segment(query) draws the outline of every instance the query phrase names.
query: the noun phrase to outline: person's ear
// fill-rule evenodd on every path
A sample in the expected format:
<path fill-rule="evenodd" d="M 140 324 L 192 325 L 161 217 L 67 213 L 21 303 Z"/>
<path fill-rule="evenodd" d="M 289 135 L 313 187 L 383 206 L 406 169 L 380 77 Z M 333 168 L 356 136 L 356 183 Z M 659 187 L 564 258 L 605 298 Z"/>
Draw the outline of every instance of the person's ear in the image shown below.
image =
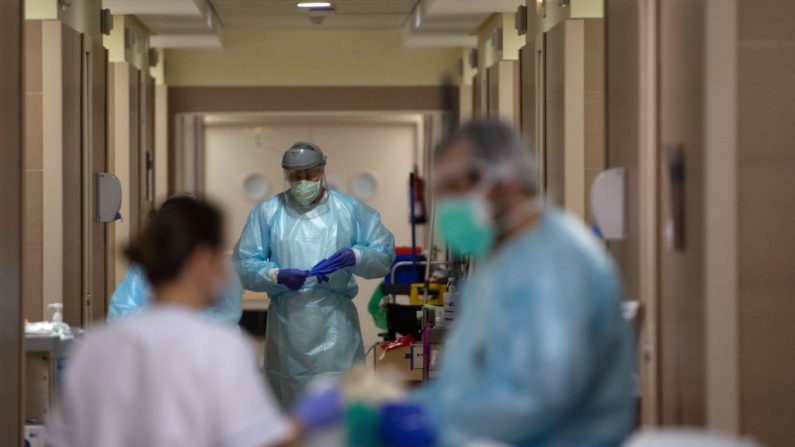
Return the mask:
<path fill-rule="evenodd" d="M 494 183 L 486 194 L 487 197 L 492 206 L 494 218 L 498 218 L 509 212 L 512 207 L 518 202 L 518 199 L 522 194 L 520 186 L 516 182 L 500 180 Z"/>
<path fill-rule="evenodd" d="M 497 181 L 490 185 L 489 189 L 486 193 L 486 197 L 493 203 L 500 203 L 505 199 L 507 190 L 505 182 L 501 181 Z"/>

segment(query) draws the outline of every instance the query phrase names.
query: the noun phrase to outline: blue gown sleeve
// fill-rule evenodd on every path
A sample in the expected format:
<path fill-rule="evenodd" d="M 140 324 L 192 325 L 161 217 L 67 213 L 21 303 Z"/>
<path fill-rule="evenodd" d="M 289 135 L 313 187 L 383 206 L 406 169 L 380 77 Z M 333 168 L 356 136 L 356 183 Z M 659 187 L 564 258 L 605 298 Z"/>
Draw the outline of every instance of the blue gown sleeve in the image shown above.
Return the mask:
<path fill-rule="evenodd" d="M 259 292 L 266 292 L 270 295 L 283 291 L 283 287 L 272 281 L 268 274 L 270 270 L 279 268 L 275 263 L 270 261 L 270 249 L 269 230 L 266 223 L 262 219 L 260 207 L 256 206 L 251 212 L 248 219 L 234 253 L 233 258 L 243 289 Z"/>
<path fill-rule="evenodd" d="M 589 394 L 600 391 L 593 389 L 594 378 L 598 376 L 600 360 L 610 355 L 601 341 L 603 335 L 595 331 L 591 313 L 577 306 L 578 301 L 555 292 L 526 299 L 512 299 L 510 305 L 500 309 L 500 322 L 490 319 L 488 327 L 493 328 L 489 342 L 501 345 L 496 351 L 487 347 L 481 360 L 457 359 L 455 368 L 444 370 L 430 388 L 415 393 L 413 397 L 434 415 L 432 421 L 449 442 L 450 433 L 459 434 L 452 442 L 459 442 L 461 436 L 476 434 L 480 437 L 511 443 L 529 439 L 543 439 L 555 433 L 560 424 L 575 418 L 579 402 L 587 402 Z M 605 327 L 621 326 L 620 315 L 616 311 L 595 325 Z M 462 334 L 465 344 L 476 347 L 482 341 L 471 339 L 474 334 Z"/>
<path fill-rule="evenodd" d="M 237 274 L 233 273 L 229 284 L 223 294 L 216 303 L 203 311 L 203 314 L 208 320 L 224 324 L 235 325 L 239 324 L 240 319 L 242 315 L 242 297 L 243 291 L 242 286 Z"/>
<path fill-rule="evenodd" d="M 388 272 L 395 258 L 395 243 L 393 233 L 384 226 L 379 213 L 363 203 L 358 202 L 355 207 L 355 216 L 357 228 L 356 239 L 353 248 L 357 255 L 357 262 L 353 269 L 354 274 L 366 279 L 372 279 L 384 277 Z"/>
<path fill-rule="evenodd" d="M 124 278 L 112 295 L 107 318 L 108 322 L 118 320 L 130 315 L 149 303 L 151 295 L 151 291 L 148 282 L 145 278 L 142 270 L 137 265 L 131 265 L 128 270 Z"/>

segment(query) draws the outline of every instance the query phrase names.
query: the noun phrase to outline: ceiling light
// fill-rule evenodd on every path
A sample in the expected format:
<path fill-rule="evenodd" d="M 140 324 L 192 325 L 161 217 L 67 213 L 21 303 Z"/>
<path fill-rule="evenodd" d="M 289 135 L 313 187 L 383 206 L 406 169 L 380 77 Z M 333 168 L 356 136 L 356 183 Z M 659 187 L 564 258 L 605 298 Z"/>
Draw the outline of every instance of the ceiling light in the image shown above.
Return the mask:
<path fill-rule="evenodd" d="M 332 3 L 328 2 L 301 2 L 296 5 L 300 8 L 307 8 L 311 9 L 316 8 L 330 8 Z"/>

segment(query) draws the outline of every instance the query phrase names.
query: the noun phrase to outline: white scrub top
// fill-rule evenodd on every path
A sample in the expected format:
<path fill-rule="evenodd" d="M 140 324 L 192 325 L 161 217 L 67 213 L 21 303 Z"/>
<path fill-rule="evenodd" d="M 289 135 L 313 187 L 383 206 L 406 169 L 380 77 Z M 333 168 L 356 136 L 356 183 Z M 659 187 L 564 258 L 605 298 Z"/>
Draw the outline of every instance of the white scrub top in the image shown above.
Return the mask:
<path fill-rule="evenodd" d="M 291 424 L 280 411 L 256 366 L 255 354 L 249 344 L 235 329 L 205 321 L 198 311 L 175 305 L 154 305 L 129 318 L 90 332 L 79 344 L 75 352 L 67 361 L 60 404 L 48 426 L 49 445 L 57 447 L 121 447 L 232 446 L 236 447 L 265 446 L 285 441 L 291 434 Z"/>

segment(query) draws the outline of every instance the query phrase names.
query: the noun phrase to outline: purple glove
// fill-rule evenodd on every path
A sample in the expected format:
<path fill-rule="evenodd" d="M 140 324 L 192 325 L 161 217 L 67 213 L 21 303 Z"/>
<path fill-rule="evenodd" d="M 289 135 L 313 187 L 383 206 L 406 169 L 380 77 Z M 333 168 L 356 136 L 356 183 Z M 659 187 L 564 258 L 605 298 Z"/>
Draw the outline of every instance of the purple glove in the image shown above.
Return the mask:
<path fill-rule="evenodd" d="M 317 274 L 317 279 L 319 283 L 326 283 L 330 281 L 330 277 L 324 274 Z"/>
<path fill-rule="evenodd" d="M 298 421 L 307 432 L 312 432 L 333 426 L 338 423 L 343 419 L 344 411 L 344 407 L 341 390 L 335 385 L 332 386 L 326 385 L 314 388 L 310 385 L 306 392 L 299 400 L 293 410 L 292 417 Z"/>
<path fill-rule="evenodd" d="M 356 264 L 356 256 L 354 252 L 351 248 L 345 248 L 338 251 L 330 257 L 322 260 L 311 269 L 308 276 L 318 276 L 322 275 L 327 276 L 343 268 L 351 267 Z"/>
<path fill-rule="evenodd" d="M 277 283 L 285 286 L 291 290 L 299 290 L 304 284 L 308 276 L 308 272 L 304 270 L 292 269 L 279 269 L 277 276 Z"/>
<path fill-rule="evenodd" d="M 345 268 L 355 266 L 356 262 L 356 257 L 355 253 L 352 248 L 343 248 L 330 257 L 329 260 L 333 265 L 337 266 L 337 269 Z"/>

